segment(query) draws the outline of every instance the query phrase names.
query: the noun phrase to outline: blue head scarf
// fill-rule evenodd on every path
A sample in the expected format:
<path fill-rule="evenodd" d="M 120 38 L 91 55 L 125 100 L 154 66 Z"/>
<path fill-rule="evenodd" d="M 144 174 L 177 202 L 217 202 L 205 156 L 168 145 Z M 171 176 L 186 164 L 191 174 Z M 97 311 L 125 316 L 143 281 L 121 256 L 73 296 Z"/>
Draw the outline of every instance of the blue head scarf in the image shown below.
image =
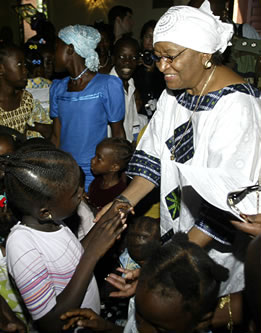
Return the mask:
<path fill-rule="evenodd" d="M 95 50 L 101 38 L 100 34 L 95 28 L 83 25 L 75 25 L 73 26 L 71 25 L 64 28 L 59 31 L 58 36 L 62 41 L 68 45 L 72 44 L 76 53 L 85 59 L 85 64 L 87 68 L 94 72 L 98 71 L 99 62 L 99 58 L 97 53 Z"/>

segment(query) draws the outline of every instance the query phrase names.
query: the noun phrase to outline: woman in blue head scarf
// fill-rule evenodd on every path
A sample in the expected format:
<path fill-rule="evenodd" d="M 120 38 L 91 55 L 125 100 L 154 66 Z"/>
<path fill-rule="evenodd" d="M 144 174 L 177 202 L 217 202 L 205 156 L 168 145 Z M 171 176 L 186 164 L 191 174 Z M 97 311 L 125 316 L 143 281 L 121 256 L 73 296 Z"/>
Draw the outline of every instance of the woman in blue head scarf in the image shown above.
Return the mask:
<path fill-rule="evenodd" d="M 93 178 L 90 168 L 90 163 L 91 159 L 95 154 L 96 145 L 107 136 L 107 126 L 110 125 L 112 132 L 112 136 L 122 137 L 125 138 L 125 133 L 123 127 L 123 121 L 125 113 L 124 92 L 121 80 L 116 77 L 104 74 L 97 73 L 99 64 L 99 60 L 98 55 L 95 50 L 100 40 L 100 35 L 98 31 L 92 27 L 81 25 L 76 25 L 72 26 L 68 26 L 59 31 L 57 40 L 55 56 L 55 71 L 60 72 L 67 71 L 69 75 L 63 79 L 59 80 L 54 80 L 50 89 L 50 114 L 54 121 L 52 140 L 55 145 L 65 151 L 70 152 L 84 172 L 86 177 L 85 182 L 85 190 L 87 191 L 89 185 Z"/>

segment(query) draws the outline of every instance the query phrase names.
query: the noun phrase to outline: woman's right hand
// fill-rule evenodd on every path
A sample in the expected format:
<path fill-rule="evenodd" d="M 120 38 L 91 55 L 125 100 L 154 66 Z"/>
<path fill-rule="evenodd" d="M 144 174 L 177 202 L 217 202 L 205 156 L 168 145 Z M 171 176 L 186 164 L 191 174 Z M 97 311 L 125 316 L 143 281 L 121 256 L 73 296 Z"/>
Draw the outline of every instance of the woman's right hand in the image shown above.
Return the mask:
<path fill-rule="evenodd" d="M 119 211 L 123 212 L 126 216 L 127 218 L 128 213 L 131 212 L 131 214 L 134 214 L 134 208 L 129 204 L 116 199 L 115 200 L 109 203 L 102 208 L 97 214 L 93 222 L 97 222 L 101 220 L 102 217 L 107 217 L 103 215 L 108 214 L 112 214 L 118 211 Z M 111 212 L 109 211 L 111 208 Z"/>
<path fill-rule="evenodd" d="M 86 236 L 82 243 L 83 246 L 88 253 L 92 253 L 96 254 L 99 258 L 103 256 L 120 236 L 127 226 L 126 222 L 127 216 L 129 212 L 129 205 L 125 203 L 115 200 L 112 205 L 110 209 L 106 212 L 94 226 Z"/>

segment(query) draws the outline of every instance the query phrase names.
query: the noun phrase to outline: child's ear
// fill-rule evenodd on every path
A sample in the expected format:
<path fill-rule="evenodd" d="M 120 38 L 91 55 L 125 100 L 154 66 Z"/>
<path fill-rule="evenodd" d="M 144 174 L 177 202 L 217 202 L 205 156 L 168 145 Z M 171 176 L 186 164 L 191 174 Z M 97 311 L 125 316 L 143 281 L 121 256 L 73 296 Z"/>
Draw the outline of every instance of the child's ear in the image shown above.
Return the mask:
<path fill-rule="evenodd" d="M 114 163 L 113 165 L 112 163 L 111 170 L 111 171 L 116 172 L 120 171 L 120 165 L 116 163 Z"/>
<path fill-rule="evenodd" d="M 44 207 L 42 208 L 40 208 L 39 213 L 39 218 L 42 220 L 47 221 L 52 219 L 52 215 L 49 209 Z"/>

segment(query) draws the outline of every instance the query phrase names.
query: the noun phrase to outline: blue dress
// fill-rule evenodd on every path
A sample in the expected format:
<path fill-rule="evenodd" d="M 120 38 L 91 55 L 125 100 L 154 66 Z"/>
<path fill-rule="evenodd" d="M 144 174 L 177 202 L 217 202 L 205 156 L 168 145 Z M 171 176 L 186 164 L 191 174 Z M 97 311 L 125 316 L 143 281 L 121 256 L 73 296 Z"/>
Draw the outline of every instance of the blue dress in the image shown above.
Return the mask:
<path fill-rule="evenodd" d="M 69 77 L 59 80 L 54 80 L 50 89 L 50 118 L 59 118 L 61 124 L 60 145 L 60 149 L 70 153 L 81 167 L 86 175 L 85 186 L 86 192 L 89 185 L 94 178 L 90 169 L 90 163 L 91 159 L 95 154 L 96 145 L 107 136 L 107 127 L 108 123 L 118 122 L 124 119 L 125 111 L 125 102 L 123 85 L 121 80 L 116 77 L 104 74 L 97 73 L 95 76 L 82 91 L 67 91 Z"/>

